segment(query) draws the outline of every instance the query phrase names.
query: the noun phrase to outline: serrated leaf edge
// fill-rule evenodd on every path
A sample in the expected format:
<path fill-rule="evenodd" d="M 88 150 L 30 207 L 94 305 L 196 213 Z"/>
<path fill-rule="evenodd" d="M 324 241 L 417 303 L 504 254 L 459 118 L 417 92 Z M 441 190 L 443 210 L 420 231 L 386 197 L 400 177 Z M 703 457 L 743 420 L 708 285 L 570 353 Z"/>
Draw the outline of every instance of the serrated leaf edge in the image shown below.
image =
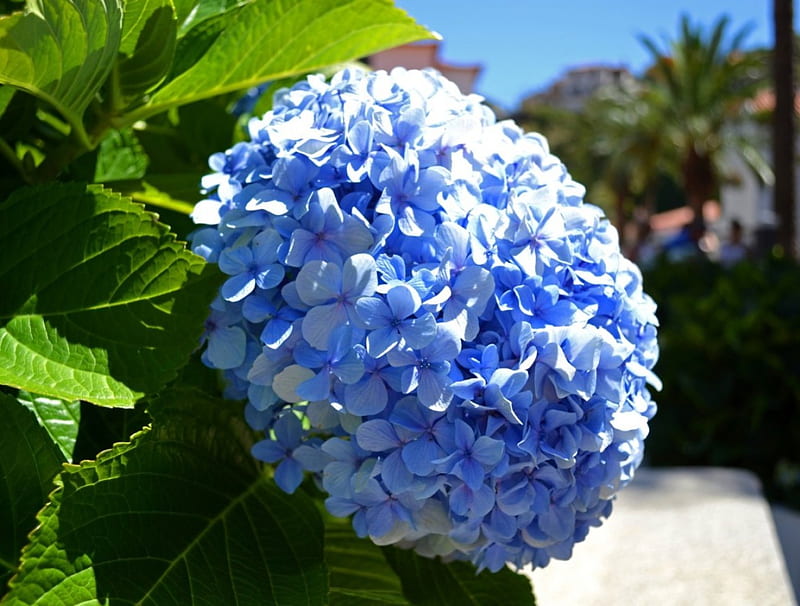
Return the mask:
<path fill-rule="evenodd" d="M 7 585 L 11 591 L 0 599 L 0 604 L 6 604 L 9 600 L 11 593 L 18 584 L 21 577 L 25 571 L 26 556 L 32 547 L 33 542 L 47 520 L 44 516 L 60 506 L 61 501 L 60 497 L 64 489 L 64 484 L 61 476 L 66 472 L 74 473 L 81 469 L 87 469 L 95 467 L 110 457 L 123 454 L 136 447 L 138 441 L 151 432 L 152 426 L 148 424 L 140 430 L 131 435 L 129 441 L 123 442 L 115 442 L 110 448 L 100 451 L 94 459 L 81 461 L 77 464 L 66 462 L 62 464 L 62 469 L 53 480 L 54 488 L 49 494 L 45 504 L 36 515 L 37 524 L 27 535 L 28 542 L 21 550 L 19 559 L 15 574 L 9 580 Z"/>

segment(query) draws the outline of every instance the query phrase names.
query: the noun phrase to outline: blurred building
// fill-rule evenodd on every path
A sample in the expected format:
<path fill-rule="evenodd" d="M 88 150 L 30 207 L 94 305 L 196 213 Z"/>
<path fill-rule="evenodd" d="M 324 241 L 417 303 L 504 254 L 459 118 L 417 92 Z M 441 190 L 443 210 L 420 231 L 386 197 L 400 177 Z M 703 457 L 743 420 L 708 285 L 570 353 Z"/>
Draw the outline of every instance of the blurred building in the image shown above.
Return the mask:
<path fill-rule="evenodd" d="M 482 66 L 478 64 L 468 65 L 455 65 L 439 58 L 440 41 L 422 41 L 391 48 L 372 55 L 367 59 L 367 63 L 374 69 L 390 70 L 395 67 L 404 67 L 408 69 L 416 69 L 433 68 L 437 70 L 444 76 L 457 84 L 462 93 L 468 94 L 474 92 L 476 82 L 482 70 Z"/>
<path fill-rule="evenodd" d="M 636 79 L 625 67 L 602 65 L 586 65 L 569 69 L 546 89 L 527 98 L 523 101 L 523 105 L 530 104 L 542 104 L 572 111 L 581 111 L 590 97 L 603 88 L 614 87 L 627 90 L 636 86 Z"/>
<path fill-rule="evenodd" d="M 735 219 L 742 224 L 745 241 L 750 248 L 762 252 L 769 250 L 774 243 L 778 218 L 774 213 L 773 189 L 771 183 L 764 182 L 740 155 L 730 154 L 725 160 L 727 172 L 720 189 L 720 196 L 723 212 L 721 223 L 723 227 L 729 225 Z M 756 146 L 770 165 L 772 152 L 770 143 L 771 131 L 770 117 L 775 105 L 774 94 L 769 90 L 763 90 L 749 102 L 746 108 L 752 118 L 744 124 L 738 125 L 739 133 Z M 796 204 L 795 249 L 800 251 L 800 172 L 795 161 L 795 172 Z M 800 117 L 800 95 L 795 96 L 795 114 Z M 795 144 L 795 155 L 800 158 L 800 136 Z"/>

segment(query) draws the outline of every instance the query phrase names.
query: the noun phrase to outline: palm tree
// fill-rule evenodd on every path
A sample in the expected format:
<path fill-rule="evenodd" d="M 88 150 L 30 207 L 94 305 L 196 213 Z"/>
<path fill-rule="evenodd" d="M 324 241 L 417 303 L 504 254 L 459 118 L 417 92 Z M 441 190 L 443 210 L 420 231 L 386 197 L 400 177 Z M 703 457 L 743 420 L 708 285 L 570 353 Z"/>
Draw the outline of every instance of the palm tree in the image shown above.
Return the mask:
<path fill-rule="evenodd" d="M 643 198 L 646 214 L 652 214 L 656 180 L 660 172 L 674 165 L 674 154 L 672 149 L 665 144 L 663 118 L 658 105 L 647 88 L 638 87 L 634 89 L 609 88 L 599 91 L 586 105 L 584 117 L 590 137 L 589 151 L 600 168 L 602 180 L 612 195 L 614 203 L 614 222 L 621 234 L 624 232 L 634 197 Z"/>
<path fill-rule="evenodd" d="M 764 80 L 763 66 L 752 53 L 743 52 L 742 47 L 752 28 L 746 26 L 729 35 L 729 18 L 723 16 L 708 30 L 691 22 L 688 16 L 681 17 L 679 37 L 662 48 L 648 36 L 641 36 L 640 40 L 653 56 L 654 62 L 645 79 L 651 90 L 652 100 L 662 115 L 663 134 L 675 148 L 680 158 L 679 172 L 686 196 L 698 222 L 702 222 L 702 204 L 717 193 L 721 172 L 720 164 L 726 149 L 736 148 L 751 164 L 763 179 L 769 180 L 771 173 L 752 142 L 739 134 L 732 126 L 743 114 L 744 101 L 752 98 Z"/>
<path fill-rule="evenodd" d="M 795 256 L 795 185 L 794 166 L 795 158 L 794 149 L 795 145 L 793 63 L 793 0 L 773 0 L 773 14 L 775 38 L 773 57 L 773 76 L 775 92 L 775 108 L 773 116 L 773 155 L 775 171 L 774 205 L 776 213 L 779 218 L 778 240 L 788 255 Z"/>

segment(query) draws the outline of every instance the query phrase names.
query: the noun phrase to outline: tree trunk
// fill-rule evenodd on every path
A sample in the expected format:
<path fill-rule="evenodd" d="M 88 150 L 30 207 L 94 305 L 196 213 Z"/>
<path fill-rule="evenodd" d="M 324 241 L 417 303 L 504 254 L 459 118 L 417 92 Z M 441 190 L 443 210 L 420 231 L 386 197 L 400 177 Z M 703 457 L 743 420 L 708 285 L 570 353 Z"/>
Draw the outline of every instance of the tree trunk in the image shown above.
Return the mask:
<path fill-rule="evenodd" d="M 705 226 L 703 211 L 704 203 L 713 196 L 716 184 L 711 157 L 699 154 L 692 144 L 688 148 L 688 154 L 684 161 L 682 169 L 684 191 L 687 197 L 689 206 L 694 211 L 693 225 L 691 230 L 693 238 L 699 239 L 704 232 Z"/>
<path fill-rule="evenodd" d="M 793 71 L 793 0 L 773 0 L 773 15 L 775 42 L 773 57 L 773 71 L 775 98 L 775 107 L 773 115 L 773 135 L 772 140 L 773 162 L 775 176 L 774 197 L 774 208 L 778 221 L 777 238 L 786 255 L 796 259 L 795 240 L 795 180 L 794 169 L 795 159 L 794 94 Z"/>

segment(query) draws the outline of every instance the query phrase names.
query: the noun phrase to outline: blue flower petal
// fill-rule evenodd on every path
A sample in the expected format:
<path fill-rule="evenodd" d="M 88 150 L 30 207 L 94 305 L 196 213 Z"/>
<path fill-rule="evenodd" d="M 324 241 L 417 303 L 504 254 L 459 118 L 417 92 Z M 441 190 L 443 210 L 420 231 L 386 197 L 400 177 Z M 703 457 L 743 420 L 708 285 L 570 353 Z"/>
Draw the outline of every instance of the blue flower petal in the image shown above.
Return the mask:
<path fill-rule="evenodd" d="M 449 387 L 450 379 L 445 373 L 439 373 L 429 369 L 419 372 L 419 380 L 417 388 L 417 395 L 421 403 L 432 410 L 440 411 L 446 409 L 452 399 L 453 394 Z"/>
<path fill-rule="evenodd" d="M 341 305 L 336 303 L 324 305 L 319 305 L 307 311 L 305 316 L 302 321 L 302 335 L 311 345 L 319 349 L 323 350 L 327 348 L 331 335 L 336 328 L 346 325 L 348 318 L 345 308 Z"/>
<path fill-rule="evenodd" d="M 300 463 L 292 459 L 284 459 L 277 467 L 275 471 L 274 478 L 275 482 L 281 489 L 290 494 L 294 492 L 302 482 L 303 478 L 303 469 Z"/>
<path fill-rule="evenodd" d="M 380 538 L 388 534 L 392 529 L 396 521 L 391 506 L 387 503 L 380 503 L 382 504 L 369 508 L 366 512 L 366 520 L 369 534 L 373 539 Z"/>
<path fill-rule="evenodd" d="M 256 286 L 256 279 L 249 273 L 242 273 L 233 276 L 224 282 L 221 288 L 221 294 L 225 300 L 233 302 L 239 302 L 254 291 Z"/>
<path fill-rule="evenodd" d="M 374 452 L 382 452 L 394 449 L 401 445 L 400 441 L 394 428 L 390 423 L 382 419 L 373 419 L 375 420 L 366 421 L 361 424 L 356 432 L 356 439 L 359 446 L 366 450 Z"/>
<path fill-rule="evenodd" d="M 332 496 L 325 499 L 325 507 L 334 517 L 346 518 L 361 508 L 362 506 L 346 498 Z"/>
<path fill-rule="evenodd" d="M 247 271 L 253 261 L 253 257 L 252 252 L 249 247 L 244 246 L 236 248 L 227 248 L 222 251 L 219 257 L 218 264 L 221 271 L 229 275 L 236 275 Z"/>
<path fill-rule="evenodd" d="M 327 399 L 330 395 L 332 376 L 328 368 L 324 368 L 311 378 L 299 384 L 296 389 L 296 393 L 302 400 L 315 401 Z"/>
<path fill-rule="evenodd" d="M 393 317 L 391 311 L 384 301 L 377 297 L 362 297 L 355 302 L 355 310 L 363 326 L 369 329 L 378 329 L 387 326 L 391 321 Z"/>
<path fill-rule="evenodd" d="M 237 326 L 216 328 L 209 336 L 207 353 L 209 362 L 216 368 L 221 369 L 235 368 L 243 363 L 245 358 L 246 336 L 243 330 Z"/>
<path fill-rule="evenodd" d="M 470 457 L 464 457 L 454 467 L 451 473 L 459 478 L 474 491 L 484 482 L 486 474 L 483 468 L 479 462 Z"/>
<path fill-rule="evenodd" d="M 333 364 L 332 371 L 341 382 L 347 385 L 353 384 L 359 381 L 364 374 L 364 364 L 361 358 L 353 348 L 340 359 Z"/>
<path fill-rule="evenodd" d="M 346 260 L 342 269 L 342 276 L 341 280 L 342 288 L 342 292 L 351 296 L 355 304 L 355 298 L 363 296 L 369 296 L 375 293 L 377 286 L 377 271 L 374 258 L 368 254 L 354 254 Z"/>
<path fill-rule="evenodd" d="M 414 289 L 407 285 L 401 283 L 393 286 L 389 289 L 386 295 L 387 302 L 392 312 L 392 317 L 400 319 L 406 318 L 416 312 L 422 303 L 419 295 Z"/>
<path fill-rule="evenodd" d="M 496 465 L 500 460 L 504 451 L 504 444 L 502 441 L 493 439 L 486 436 L 481 436 L 476 439 L 471 450 L 471 456 L 480 463 L 489 467 Z"/>
<path fill-rule="evenodd" d="M 302 425 L 300 421 L 294 414 L 288 413 L 282 415 L 275 423 L 274 428 L 278 442 L 286 448 L 294 448 L 298 446 L 301 440 L 303 433 Z"/>
<path fill-rule="evenodd" d="M 269 463 L 273 463 L 286 457 L 286 448 L 277 442 L 272 440 L 266 439 L 268 440 L 262 440 L 253 445 L 251 451 L 254 457 L 258 459 Z"/>
<path fill-rule="evenodd" d="M 366 339 L 367 351 L 369 355 L 375 358 L 380 358 L 399 345 L 401 337 L 397 330 L 390 326 L 386 326 L 369 332 Z"/>
<path fill-rule="evenodd" d="M 413 318 L 404 322 L 400 327 L 399 331 L 406 343 L 413 349 L 421 349 L 432 343 L 436 336 L 437 330 L 437 324 L 433 314 L 427 313 L 418 318 Z"/>
<path fill-rule="evenodd" d="M 257 273 L 255 277 L 256 283 L 259 288 L 267 290 L 278 286 L 284 278 L 285 272 L 282 265 L 277 264 L 273 264 L 266 266 Z"/>
<path fill-rule="evenodd" d="M 442 451 L 434 440 L 425 436 L 421 436 L 415 440 L 408 443 L 402 448 L 402 458 L 408 470 L 417 475 L 426 476 L 432 473 L 436 467 L 433 461 L 441 457 Z"/>
<path fill-rule="evenodd" d="M 388 399 L 387 387 L 381 378 L 373 374 L 369 378 L 351 385 L 347 385 L 345 389 L 345 405 L 348 411 L 352 414 L 360 416 L 364 416 L 377 414 L 385 409 Z"/>
<path fill-rule="evenodd" d="M 306 305 L 313 306 L 324 304 L 334 300 L 340 294 L 342 286 L 342 273 L 340 268 L 335 264 L 323 261 L 311 261 L 302 267 L 296 279 L 297 294 Z"/>
<path fill-rule="evenodd" d="M 398 493 L 407 491 L 411 486 L 414 480 L 414 476 L 407 468 L 402 458 L 400 451 L 396 450 L 382 460 L 381 471 L 381 476 L 387 488 L 393 493 Z"/>

